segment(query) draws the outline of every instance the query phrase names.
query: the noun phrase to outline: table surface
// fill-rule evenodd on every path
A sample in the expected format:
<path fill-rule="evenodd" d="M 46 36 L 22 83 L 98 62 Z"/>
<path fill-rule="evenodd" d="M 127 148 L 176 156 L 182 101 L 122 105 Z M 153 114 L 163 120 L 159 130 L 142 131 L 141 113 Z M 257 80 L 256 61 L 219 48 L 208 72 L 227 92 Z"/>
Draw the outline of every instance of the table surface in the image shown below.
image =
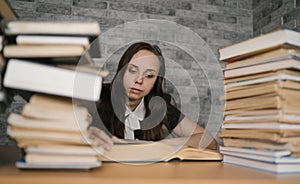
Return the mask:
<path fill-rule="evenodd" d="M 87 171 L 67 170 L 19 170 L 12 164 L 0 166 L 0 183 L 20 183 L 24 184 L 29 183 L 61 183 L 72 182 L 72 184 L 81 183 L 100 183 L 98 182 L 113 183 L 127 182 L 134 183 L 152 183 L 156 182 L 173 183 L 190 183 L 209 182 L 210 184 L 219 183 L 249 183 L 253 184 L 254 182 L 265 183 L 300 183 L 300 174 L 275 174 L 233 165 L 227 164 L 220 162 L 188 162 L 172 161 L 174 162 L 162 163 L 153 163 L 133 165 L 134 164 L 114 163 L 103 163 L 101 167 Z"/>
<path fill-rule="evenodd" d="M 254 184 L 258 183 L 262 184 L 291 183 L 300 183 L 300 174 L 276 174 L 223 163 L 214 161 L 200 161 L 196 162 L 184 161 L 185 162 L 178 161 L 154 163 L 124 164 L 126 163 L 103 163 L 101 167 L 96 168 L 87 171 L 83 170 L 20 170 L 15 167 L 13 159 L 7 163 L 1 162 L 0 167 L 0 183 L 15 183 L 29 184 L 41 183 L 45 184 L 50 183 L 65 183 L 69 182 L 73 184 L 81 184 L 86 183 L 90 184 L 103 182 L 108 183 L 144 183 L 182 183 L 186 184 L 191 183 L 198 183 L 202 182 L 212 184 L 237 183 L 241 184 L 245 183 Z M 2 158 L 5 156 L 2 151 L 1 153 Z"/>

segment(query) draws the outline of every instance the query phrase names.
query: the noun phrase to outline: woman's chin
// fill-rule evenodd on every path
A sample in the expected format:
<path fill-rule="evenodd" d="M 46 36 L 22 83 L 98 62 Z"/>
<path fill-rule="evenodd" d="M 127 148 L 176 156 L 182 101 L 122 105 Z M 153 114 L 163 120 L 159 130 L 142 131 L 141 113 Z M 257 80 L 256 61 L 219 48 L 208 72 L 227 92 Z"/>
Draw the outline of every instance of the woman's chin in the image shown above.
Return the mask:
<path fill-rule="evenodd" d="M 143 96 L 140 94 L 130 93 L 129 95 L 129 99 L 133 101 L 142 99 Z"/>

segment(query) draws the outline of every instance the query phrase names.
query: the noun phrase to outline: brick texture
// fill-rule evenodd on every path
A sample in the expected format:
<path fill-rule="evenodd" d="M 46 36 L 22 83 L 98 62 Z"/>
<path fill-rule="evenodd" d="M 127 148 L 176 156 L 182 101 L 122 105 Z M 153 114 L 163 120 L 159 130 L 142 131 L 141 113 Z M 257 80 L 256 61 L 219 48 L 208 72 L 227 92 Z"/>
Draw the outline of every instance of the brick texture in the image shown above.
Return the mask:
<path fill-rule="evenodd" d="M 266 33 L 279 28 L 283 27 L 300 30 L 300 15 L 299 0 L 267 0 L 263 1 L 255 0 L 253 2 L 253 18 L 254 16 L 253 25 L 253 35 L 257 35 Z"/>

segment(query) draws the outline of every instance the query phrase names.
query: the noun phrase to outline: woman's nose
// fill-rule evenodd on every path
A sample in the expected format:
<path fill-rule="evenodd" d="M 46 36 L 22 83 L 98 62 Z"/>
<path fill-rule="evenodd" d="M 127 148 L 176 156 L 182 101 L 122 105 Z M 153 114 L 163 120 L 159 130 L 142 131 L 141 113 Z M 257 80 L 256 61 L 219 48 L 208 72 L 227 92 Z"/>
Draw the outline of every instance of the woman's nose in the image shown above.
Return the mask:
<path fill-rule="evenodd" d="M 141 84 L 143 81 L 143 75 L 139 75 L 139 77 L 138 75 L 135 81 L 137 83 Z"/>

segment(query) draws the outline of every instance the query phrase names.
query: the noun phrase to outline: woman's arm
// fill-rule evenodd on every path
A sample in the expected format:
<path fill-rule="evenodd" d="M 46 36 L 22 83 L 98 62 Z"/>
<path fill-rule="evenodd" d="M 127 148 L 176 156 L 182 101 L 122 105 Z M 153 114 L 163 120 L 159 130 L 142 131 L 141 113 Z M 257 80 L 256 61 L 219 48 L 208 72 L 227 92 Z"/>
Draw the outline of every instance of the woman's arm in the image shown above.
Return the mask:
<path fill-rule="evenodd" d="M 173 132 L 177 135 L 183 137 L 182 139 L 185 139 L 186 141 L 185 145 L 188 146 L 196 147 L 200 147 L 207 146 L 207 148 L 212 149 L 216 149 L 217 147 L 217 143 L 214 139 L 209 132 L 208 132 L 203 128 L 193 121 L 187 117 L 184 117 L 180 123 L 174 128 Z"/>

